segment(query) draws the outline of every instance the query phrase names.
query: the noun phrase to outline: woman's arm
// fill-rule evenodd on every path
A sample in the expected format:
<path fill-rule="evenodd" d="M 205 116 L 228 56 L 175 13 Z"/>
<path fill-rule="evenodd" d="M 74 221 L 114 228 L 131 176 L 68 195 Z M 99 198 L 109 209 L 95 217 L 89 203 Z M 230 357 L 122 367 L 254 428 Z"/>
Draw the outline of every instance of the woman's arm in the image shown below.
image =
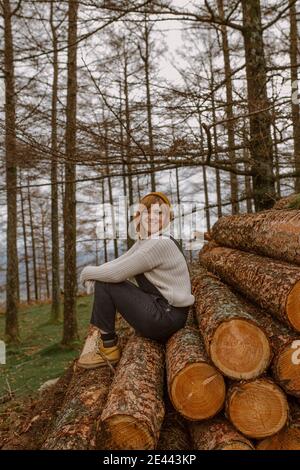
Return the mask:
<path fill-rule="evenodd" d="M 100 266 L 88 266 L 83 269 L 80 276 L 80 283 L 84 284 L 85 281 L 90 280 L 96 280 L 115 283 L 124 281 L 129 277 L 152 270 L 153 269 L 160 264 L 161 260 L 159 254 L 155 248 L 155 244 L 152 244 L 137 250 L 130 253 L 128 252 L 121 256 Z"/>

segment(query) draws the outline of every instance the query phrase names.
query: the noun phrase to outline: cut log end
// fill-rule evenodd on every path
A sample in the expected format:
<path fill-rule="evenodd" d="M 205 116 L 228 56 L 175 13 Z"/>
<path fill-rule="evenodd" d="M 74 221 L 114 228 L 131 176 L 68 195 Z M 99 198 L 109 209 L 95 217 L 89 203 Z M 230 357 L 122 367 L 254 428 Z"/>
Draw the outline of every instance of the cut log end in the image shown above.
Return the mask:
<path fill-rule="evenodd" d="M 288 415 L 288 404 L 285 395 L 281 389 L 270 380 L 262 379 L 258 379 L 234 387 L 228 398 L 227 407 L 229 418 L 236 428 L 245 435 L 251 438 L 261 439 L 272 435 L 280 431 L 287 421 Z"/>
<path fill-rule="evenodd" d="M 290 292 L 287 298 L 287 302 L 286 307 L 287 316 L 292 326 L 296 331 L 300 331 L 300 281 L 298 281 L 293 287 Z"/>
<path fill-rule="evenodd" d="M 284 389 L 288 393 L 296 397 L 300 397 L 300 362 L 293 360 L 293 354 L 295 354 L 295 350 L 292 346 L 292 341 L 281 351 L 276 360 L 273 367 L 274 373 L 276 380 Z"/>
<path fill-rule="evenodd" d="M 240 319 L 233 319 L 226 322 L 221 323 L 214 333 L 210 346 L 210 353 L 212 361 L 221 372 L 227 376 L 234 379 L 251 379 L 259 376 L 267 367 L 270 361 L 271 353 L 270 345 L 267 337 L 261 329 L 248 321 Z"/>
<path fill-rule="evenodd" d="M 300 450 L 300 428 L 291 428 L 285 427 L 282 431 L 273 436 L 272 436 L 261 441 L 257 446 L 257 450 Z"/>
<path fill-rule="evenodd" d="M 116 449 L 140 450 L 141 449 L 154 449 L 155 443 L 146 425 L 130 416 L 124 415 L 115 415 L 104 421 L 105 430 L 109 440 Z"/>
<path fill-rule="evenodd" d="M 213 367 L 206 363 L 193 363 L 181 370 L 175 377 L 170 389 L 170 396 L 175 408 L 184 416 L 188 419 L 195 420 L 207 419 L 213 416 L 222 408 L 225 398 L 225 384 L 222 375 Z"/>

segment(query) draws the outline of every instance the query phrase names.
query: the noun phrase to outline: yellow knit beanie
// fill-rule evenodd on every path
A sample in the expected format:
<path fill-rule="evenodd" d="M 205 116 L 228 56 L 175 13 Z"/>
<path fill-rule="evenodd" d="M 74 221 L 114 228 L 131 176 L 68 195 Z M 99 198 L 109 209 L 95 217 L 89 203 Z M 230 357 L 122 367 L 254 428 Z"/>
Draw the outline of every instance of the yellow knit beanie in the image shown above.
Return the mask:
<path fill-rule="evenodd" d="M 141 199 L 145 199 L 143 198 L 150 195 L 156 195 L 160 197 L 163 201 L 171 207 L 171 203 L 167 196 L 162 192 L 151 192 L 149 193 Z"/>

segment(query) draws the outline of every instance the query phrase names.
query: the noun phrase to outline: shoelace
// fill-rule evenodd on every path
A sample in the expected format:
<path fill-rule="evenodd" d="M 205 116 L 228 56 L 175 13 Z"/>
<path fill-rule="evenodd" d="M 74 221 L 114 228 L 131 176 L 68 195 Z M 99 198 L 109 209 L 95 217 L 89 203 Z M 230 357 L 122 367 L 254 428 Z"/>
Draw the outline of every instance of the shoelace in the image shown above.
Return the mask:
<path fill-rule="evenodd" d="M 102 352 L 100 349 L 101 340 L 101 336 L 99 333 L 96 339 L 96 351 L 105 361 L 108 365 L 109 365 L 114 375 L 116 371 L 113 365 L 112 364 Z"/>

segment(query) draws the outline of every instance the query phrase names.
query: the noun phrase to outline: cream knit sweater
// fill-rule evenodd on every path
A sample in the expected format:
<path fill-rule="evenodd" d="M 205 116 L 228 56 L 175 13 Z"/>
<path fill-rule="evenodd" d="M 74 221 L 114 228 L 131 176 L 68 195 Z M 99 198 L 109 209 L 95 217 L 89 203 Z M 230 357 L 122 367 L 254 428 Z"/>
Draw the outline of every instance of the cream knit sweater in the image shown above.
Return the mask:
<path fill-rule="evenodd" d="M 178 307 L 188 306 L 194 304 L 195 299 L 191 292 L 191 280 L 184 256 L 174 242 L 167 235 L 163 235 L 159 238 L 148 238 L 138 239 L 126 253 L 111 261 L 105 263 L 100 266 L 88 266 L 83 269 L 80 276 L 80 281 L 83 285 L 87 281 L 94 280 L 116 283 L 129 280 L 139 273 L 144 273 L 147 279 L 154 284 L 171 305 Z"/>

